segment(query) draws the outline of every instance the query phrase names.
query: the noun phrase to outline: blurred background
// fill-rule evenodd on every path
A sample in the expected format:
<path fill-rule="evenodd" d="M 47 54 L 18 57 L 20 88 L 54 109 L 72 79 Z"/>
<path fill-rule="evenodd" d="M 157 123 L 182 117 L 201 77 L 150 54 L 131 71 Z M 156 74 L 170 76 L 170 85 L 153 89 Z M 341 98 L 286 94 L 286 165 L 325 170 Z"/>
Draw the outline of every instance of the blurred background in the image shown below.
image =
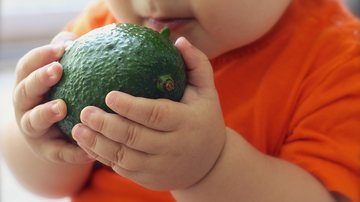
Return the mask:
<path fill-rule="evenodd" d="M 67 22 L 78 14 L 84 6 L 94 0 L 33 0 L 29 1 L 21 0 L 0 0 L 0 127 L 13 118 L 11 103 L 11 92 L 14 80 L 14 68 L 19 58 L 25 53 L 33 48 L 49 43 L 52 37 L 62 29 Z M 55 200 L 45 199 L 34 195 L 28 192 L 18 184 L 2 161 L 0 156 L 0 202 L 69 202 L 67 198 Z M 346 4 L 355 15 L 360 16 L 360 0 L 345 0 Z"/>
<path fill-rule="evenodd" d="M 85 5 L 93 0 L 33 0 L 29 1 L 23 0 L 0 0 L 0 79 L 0 127 L 13 118 L 11 103 L 11 92 L 13 87 L 14 77 L 13 73 L 16 63 L 20 57 L 33 48 L 49 43 L 53 36 L 57 34 L 65 25 L 68 21 L 72 19 L 83 9 Z M 69 200 L 65 198 L 63 199 L 52 200 L 39 197 L 29 192 L 19 185 L 3 162 L 0 156 L 0 202 L 68 202 Z"/>

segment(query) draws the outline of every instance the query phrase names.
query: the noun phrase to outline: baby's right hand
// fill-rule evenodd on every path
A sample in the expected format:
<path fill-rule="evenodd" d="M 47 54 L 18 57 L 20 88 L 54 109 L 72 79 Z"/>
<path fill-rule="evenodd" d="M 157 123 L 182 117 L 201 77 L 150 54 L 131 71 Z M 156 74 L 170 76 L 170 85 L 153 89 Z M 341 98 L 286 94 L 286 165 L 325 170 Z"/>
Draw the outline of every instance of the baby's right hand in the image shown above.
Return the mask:
<path fill-rule="evenodd" d="M 51 87 L 59 81 L 62 75 L 62 67 L 60 63 L 56 62 L 60 59 L 64 52 L 66 42 L 72 40 L 75 36 L 64 31 L 55 37 L 51 44 L 36 48 L 30 51 L 21 58 L 16 67 L 16 84 L 13 95 L 13 100 L 16 118 L 18 125 L 23 134 L 25 139 L 31 148 L 38 156 L 50 161 L 60 163 L 85 163 L 93 161 L 88 156 L 81 148 L 69 143 L 65 141 L 61 132 L 54 124 L 64 118 L 67 112 L 65 102 L 61 100 L 46 101 L 46 96 Z"/>

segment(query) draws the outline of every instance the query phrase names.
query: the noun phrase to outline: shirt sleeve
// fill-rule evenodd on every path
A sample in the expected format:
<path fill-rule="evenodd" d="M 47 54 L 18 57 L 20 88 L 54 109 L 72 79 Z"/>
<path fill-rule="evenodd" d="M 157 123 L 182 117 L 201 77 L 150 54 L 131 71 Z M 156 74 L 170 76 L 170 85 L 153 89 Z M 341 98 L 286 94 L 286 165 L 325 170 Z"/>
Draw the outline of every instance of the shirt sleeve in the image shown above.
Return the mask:
<path fill-rule="evenodd" d="M 283 146 L 280 153 L 280 157 L 296 164 L 303 168 L 315 176 L 329 191 L 340 194 L 355 202 L 360 201 L 360 48 L 356 48 L 357 56 L 350 58 L 342 58 L 342 65 L 336 64 L 334 67 L 318 73 L 320 76 L 315 76 L 309 79 L 317 80 L 310 90 L 302 95 L 299 106 L 294 115 L 291 132 Z"/>
<path fill-rule="evenodd" d="M 71 21 L 65 26 L 64 30 L 67 31 L 72 32 L 78 37 L 96 28 L 109 24 L 117 22 L 117 21 L 111 14 L 103 0 L 97 0 L 97 1 L 90 3 L 75 19 Z"/>

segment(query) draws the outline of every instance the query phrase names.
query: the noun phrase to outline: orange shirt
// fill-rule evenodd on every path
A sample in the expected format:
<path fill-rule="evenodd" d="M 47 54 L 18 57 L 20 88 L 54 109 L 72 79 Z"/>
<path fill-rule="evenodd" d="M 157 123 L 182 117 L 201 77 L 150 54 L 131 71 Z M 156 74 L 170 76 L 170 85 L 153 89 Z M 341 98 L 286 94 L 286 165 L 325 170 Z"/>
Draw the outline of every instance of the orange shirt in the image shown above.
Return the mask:
<path fill-rule="evenodd" d="M 265 153 L 291 162 L 300 166 L 319 179 L 329 191 L 338 192 L 355 202 L 360 202 L 360 24 L 341 4 L 338 0 L 294 0 L 290 7 L 276 26 L 265 36 L 254 43 L 225 54 L 211 61 L 215 72 L 215 80 L 227 126 L 233 128 L 259 150 Z M 72 198 L 74 202 L 111 201 L 174 201 L 169 192 L 156 192 L 147 190 L 103 167 L 94 171 L 87 187 L 77 195 Z M 110 14 L 104 3 L 100 1 L 87 8 L 74 22 L 70 23 L 67 29 L 81 35 L 97 27 L 117 21 Z"/>

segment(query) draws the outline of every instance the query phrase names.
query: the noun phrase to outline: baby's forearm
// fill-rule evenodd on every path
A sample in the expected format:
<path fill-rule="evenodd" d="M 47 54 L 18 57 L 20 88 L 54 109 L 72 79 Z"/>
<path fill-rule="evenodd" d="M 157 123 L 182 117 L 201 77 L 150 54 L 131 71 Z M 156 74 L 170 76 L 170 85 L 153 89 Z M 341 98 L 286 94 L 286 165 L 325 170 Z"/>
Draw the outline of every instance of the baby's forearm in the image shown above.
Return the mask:
<path fill-rule="evenodd" d="M 178 201 L 184 201 L 188 202 L 193 201 L 199 202 L 206 201 L 262 201 L 273 202 L 284 201 L 301 202 L 306 201 L 329 202 L 333 202 L 334 200 L 329 192 L 309 173 L 297 166 L 285 161 L 261 154 L 235 132 L 231 130 L 228 130 L 226 143 L 220 158 L 210 173 L 201 181 L 197 184 L 185 190 L 179 190 L 171 192 Z"/>
<path fill-rule="evenodd" d="M 60 197 L 67 196 L 74 193 L 80 189 L 86 181 L 91 170 L 92 164 L 81 164 L 77 165 L 73 164 L 58 164 L 49 162 L 41 159 L 34 155 L 34 153 L 27 146 L 20 132 L 15 123 L 2 130 L 1 145 L 2 154 L 8 166 L 16 178 L 24 187 L 32 192 L 47 197 L 55 198 Z"/>

